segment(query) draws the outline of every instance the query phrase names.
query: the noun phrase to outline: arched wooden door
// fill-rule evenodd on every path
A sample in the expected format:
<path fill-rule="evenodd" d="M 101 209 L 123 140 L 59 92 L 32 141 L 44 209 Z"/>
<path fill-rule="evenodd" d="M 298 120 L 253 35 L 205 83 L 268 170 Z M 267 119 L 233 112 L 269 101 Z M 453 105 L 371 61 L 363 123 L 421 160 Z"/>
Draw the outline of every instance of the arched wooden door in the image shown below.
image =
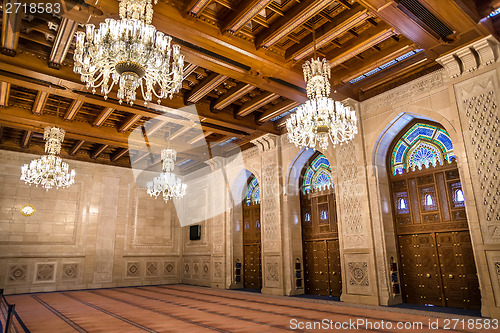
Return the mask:
<path fill-rule="evenodd" d="M 303 175 L 301 197 L 301 215 L 303 248 L 305 289 L 306 294 L 340 297 L 342 288 L 339 243 L 338 235 L 335 192 L 331 187 L 331 173 L 329 163 L 323 155 L 314 154 Z"/>
<path fill-rule="evenodd" d="M 243 251 L 244 255 L 243 266 L 243 287 L 249 289 L 256 289 L 260 290 L 262 286 L 261 249 L 261 234 L 260 211 L 260 190 L 256 178 L 252 178 L 248 185 L 243 210 Z"/>
<path fill-rule="evenodd" d="M 481 301 L 474 257 L 465 209 L 464 198 L 457 165 L 454 159 L 451 142 L 446 132 L 434 124 L 416 124 L 409 127 L 394 147 L 391 159 L 391 187 L 397 242 L 399 251 L 400 271 L 403 301 L 411 303 L 471 309 L 479 309 Z"/>

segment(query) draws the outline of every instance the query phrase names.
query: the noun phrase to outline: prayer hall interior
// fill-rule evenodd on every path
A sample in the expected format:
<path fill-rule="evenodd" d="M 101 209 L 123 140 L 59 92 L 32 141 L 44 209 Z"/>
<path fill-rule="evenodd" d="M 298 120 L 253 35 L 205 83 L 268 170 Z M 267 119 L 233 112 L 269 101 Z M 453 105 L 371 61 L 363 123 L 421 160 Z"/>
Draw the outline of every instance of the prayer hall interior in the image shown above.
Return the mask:
<path fill-rule="evenodd" d="M 462 332 L 497 331 L 500 312 L 500 0 L 51 0 L 45 1 L 3 0 L 0 63 L 0 324 L 7 332 L 105 332 L 298 331 L 344 329 L 342 322 L 366 320 L 354 329 L 387 332 L 444 329 L 450 317 L 475 323 L 454 328 Z M 419 321 L 424 328 L 409 327 Z"/>

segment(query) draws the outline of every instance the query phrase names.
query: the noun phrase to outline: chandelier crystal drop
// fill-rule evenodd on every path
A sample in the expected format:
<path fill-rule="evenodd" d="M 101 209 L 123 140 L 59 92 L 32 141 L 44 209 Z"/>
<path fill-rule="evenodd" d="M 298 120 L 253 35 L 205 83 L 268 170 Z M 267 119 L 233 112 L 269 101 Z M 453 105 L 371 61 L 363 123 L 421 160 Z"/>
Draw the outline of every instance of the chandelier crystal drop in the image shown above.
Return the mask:
<path fill-rule="evenodd" d="M 331 89 L 329 80 L 331 71 L 329 62 L 325 59 L 321 60 L 319 58 L 306 61 L 303 65 L 304 78 L 306 82 L 306 90 L 309 100 L 305 103 L 299 106 L 296 111 L 286 122 L 289 141 L 300 147 L 304 146 L 314 148 L 318 145 L 321 149 L 326 150 L 330 140 L 334 147 L 339 144 L 352 140 L 357 131 L 357 120 L 355 111 L 341 103 L 330 98 L 329 97 Z"/>
<path fill-rule="evenodd" d="M 163 172 L 158 176 L 153 179 L 153 181 L 147 183 L 147 193 L 151 196 L 158 197 L 161 193 L 163 198 L 166 202 L 174 198 L 182 198 L 186 193 L 187 185 L 182 183 L 181 179 L 176 176 L 173 172 L 176 158 L 176 151 L 172 149 L 165 149 L 161 151 L 162 167 Z"/>
<path fill-rule="evenodd" d="M 74 72 L 81 75 L 81 79 L 94 94 L 99 86 L 105 99 L 116 84 L 118 88 L 117 96 L 120 102 L 125 101 L 132 105 L 136 99 L 136 91 L 140 88 L 145 103 L 152 101 L 155 96 L 160 104 L 161 99 L 170 98 L 182 88 L 184 57 L 180 52 L 180 45 L 171 45 L 172 38 L 159 31 L 151 24 L 153 15 L 152 0 L 121 0 L 119 6 L 119 13 L 121 20 L 107 19 L 96 29 L 93 24 L 86 24 L 86 32 L 76 32 L 76 46 L 74 54 Z"/>
<path fill-rule="evenodd" d="M 38 159 L 33 160 L 28 164 L 23 165 L 21 168 L 21 180 L 24 180 L 28 184 L 41 185 L 44 189 L 49 189 L 54 187 L 59 188 L 66 188 L 73 184 L 75 180 L 75 170 L 69 170 L 69 165 L 56 155 L 60 153 L 62 143 L 65 135 L 65 131 L 57 127 L 53 127 L 47 126 L 44 131 L 45 147 L 45 151 L 48 155 L 43 156 Z"/>

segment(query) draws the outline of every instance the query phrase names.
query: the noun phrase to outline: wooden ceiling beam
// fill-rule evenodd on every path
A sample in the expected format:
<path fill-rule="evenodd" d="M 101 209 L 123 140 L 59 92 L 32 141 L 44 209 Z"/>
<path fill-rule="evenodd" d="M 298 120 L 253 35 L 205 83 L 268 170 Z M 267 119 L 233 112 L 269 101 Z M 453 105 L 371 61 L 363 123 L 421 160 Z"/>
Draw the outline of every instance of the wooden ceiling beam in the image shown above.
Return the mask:
<path fill-rule="evenodd" d="M 9 98 L 11 85 L 10 83 L 2 81 L 0 81 L 0 107 L 7 107 L 8 105 Z"/>
<path fill-rule="evenodd" d="M 194 17 L 198 16 L 205 7 L 209 4 L 211 0 L 192 0 L 188 2 L 185 8 L 185 12 L 189 15 Z"/>
<path fill-rule="evenodd" d="M 333 18 L 332 22 L 328 22 L 321 26 L 316 32 L 316 48 L 319 49 L 339 36 L 345 33 L 371 16 L 371 14 L 359 4 L 355 4 L 351 10 L 345 10 Z M 304 37 L 299 44 L 296 44 L 288 48 L 285 53 L 285 58 L 288 60 L 293 59 L 294 61 L 298 61 L 303 58 L 314 52 L 314 42 L 312 33 Z"/>
<path fill-rule="evenodd" d="M 32 113 L 37 115 L 41 115 L 42 114 L 49 96 L 49 93 L 44 91 L 39 91 L 36 96 L 35 101 L 32 108 Z"/>
<path fill-rule="evenodd" d="M 207 77 L 198 85 L 191 91 L 186 95 L 186 102 L 195 103 L 202 99 L 205 96 L 226 80 L 228 77 L 224 75 L 216 73 L 212 73 Z"/>
<path fill-rule="evenodd" d="M 110 159 L 113 162 L 117 161 L 118 159 L 122 157 L 127 153 L 129 152 L 129 149 L 127 148 L 121 148 L 112 154 L 112 155 Z"/>
<path fill-rule="evenodd" d="M 139 115 L 135 114 L 128 117 L 121 125 L 118 130 L 118 132 L 122 133 L 127 131 L 137 123 L 142 117 L 143 116 Z"/>
<path fill-rule="evenodd" d="M 78 150 L 82 147 L 85 142 L 84 140 L 77 140 L 73 146 L 71 147 L 69 151 L 69 155 L 74 156 L 77 154 Z"/>
<path fill-rule="evenodd" d="M 108 145 L 106 144 L 101 144 L 91 152 L 90 157 L 93 159 L 97 159 L 100 154 L 103 153 L 106 148 L 108 148 Z"/>
<path fill-rule="evenodd" d="M 273 0 L 252 0 L 248 1 L 242 1 L 240 4 L 226 20 L 227 24 L 223 27 L 222 31 L 227 33 L 234 34 L 237 32 L 264 9 Z"/>
<path fill-rule="evenodd" d="M 270 92 L 265 92 L 260 95 L 255 97 L 249 101 L 245 102 L 239 109 L 236 113 L 237 116 L 242 117 L 246 116 L 254 111 L 280 97 L 280 96 Z"/>
<path fill-rule="evenodd" d="M 184 68 L 183 73 L 183 80 L 184 80 L 192 73 L 198 68 L 198 66 L 194 64 L 190 63 Z"/>
<path fill-rule="evenodd" d="M 76 31 L 78 23 L 70 19 L 63 17 L 59 26 L 57 34 L 53 44 L 51 53 L 49 59 L 48 64 L 49 68 L 60 69 L 61 65 L 65 59 Z"/>
<path fill-rule="evenodd" d="M 100 126 L 104 123 L 115 110 L 114 108 L 109 107 L 105 107 L 98 116 L 94 119 L 93 124 L 93 126 L 99 127 Z"/>
<path fill-rule="evenodd" d="M 113 128 L 103 127 L 97 128 L 85 122 L 65 122 L 63 128 L 66 132 L 66 138 L 85 141 L 96 144 L 105 144 L 113 147 L 135 149 L 143 149 L 145 144 L 143 137 L 134 136 L 129 133 L 119 133 Z M 11 106 L 0 111 L 0 125 L 3 125 L 21 130 L 43 133 L 46 126 L 53 126 L 57 121 L 57 117 L 46 114 L 42 117 L 34 115 L 28 110 Z M 200 153 L 190 145 L 183 142 L 174 142 L 171 147 L 179 151 L 193 151 L 193 154 Z M 165 142 L 163 138 L 153 138 L 149 137 L 149 145 L 157 149 L 161 149 L 165 146 Z"/>
<path fill-rule="evenodd" d="M 181 128 L 175 132 L 170 134 L 171 135 L 167 138 L 171 141 L 176 139 L 182 135 L 188 132 L 193 127 L 183 127 Z"/>
<path fill-rule="evenodd" d="M 28 148 L 31 142 L 31 140 L 33 136 L 33 132 L 31 131 L 24 131 L 22 139 L 20 144 L 21 148 L 26 149 Z"/>
<path fill-rule="evenodd" d="M 332 2 L 328 0 L 304 0 L 293 7 L 282 17 L 281 17 L 274 22 L 269 29 L 264 30 L 264 31 L 255 37 L 255 44 L 257 48 L 262 48 L 267 49 L 276 43 L 281 39 L 315 15 L 325 7 L 329 5 Z"/>
<path fill-rule="evenodd" d="M 64 116 L 64 120 L 68 121 L 72 121 L 75 117 L 81 107 L 84 103 L 83 101 L 79 99 L 75 99 L 70 106 L 66 112 Z"/>
<path fill-rule="evenodd" d="M 366 58 L 362 61 L 357 61 L 355 65 L 348 66 L 348 71 L 338 66 L 332 70 L 332 77 L 336 78 L 335 84 L 339 84 L 341 82 L 346 82 L 379 66 L 417 48 L 415 47 L 411 41 L 405 39 L 398 43 L 384 49 L 368 58 Z"/>
<path fill-rule="evenodd" d="M 145 127 L 146 133 L 149 137 L 159 130 L 168 123 L 166 120 L 159 120 L 155 122 L 149 121 L 146 125 L 146 129 Z"/>
<path fill-rule="evenodd" d="M 188 141 L 189 144 L 193 144 L 200 141 L 204 139 L 210 135 L 214 133 L 213 132 L 207 131 L 201 134 L 196 136 Z"/>
<path fill-rule="evenodd" d="M 259 117 L 257 120 L 259 122 L 264 122 L 269 120 L 290 110 L 299 105 L 299 103 L 291 100 L 286 100 L 284 101 L 279 103 L 267 110 L 261 115 Z"/>
<path fill-rule="evenodd" d="M 15 56 L 16 54 L 20 32 L 22 16 L 23 17 L 25 12 L 21 9 L 15 11 L 16 7 L 15 3 L 20 3 L 16 0 L 4 0 L 3 3 L 2 26 L 1 40 L 0 53 L 10 56 Z M 7 11 L 7 4 L 11 4 L 13 10 Z"/>
<path fill-rule="evenodd" d="M 359 38 L 353 38 L 347 42 L 342 47 L 327 54 L 326 57 L 329 61 L 332 68 L 340 64 L 374 46 L 384 40 L 396 34 L 394 30 L 389 27 L 385 24 L 380 24 L 376 27 L 362 32 Z"/>
<path fill-rule="evenodd" d="M 223 109 L 246 94 L 254 89 L 255 87 L 249 84 L 244 83 L 240 82 L 234 87 L 229 90 L 225 93 L 221 95 L 218 99 L 213 102 L 211 106 L 211 110 L 215 112 Z"/>

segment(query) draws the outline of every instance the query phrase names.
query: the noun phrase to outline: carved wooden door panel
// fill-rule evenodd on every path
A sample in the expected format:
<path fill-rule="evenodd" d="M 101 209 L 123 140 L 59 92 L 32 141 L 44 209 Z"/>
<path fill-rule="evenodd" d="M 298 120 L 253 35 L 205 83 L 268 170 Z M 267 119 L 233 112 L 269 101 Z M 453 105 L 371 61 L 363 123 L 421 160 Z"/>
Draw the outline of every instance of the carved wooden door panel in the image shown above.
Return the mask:
<path fill-rule="evenodd" d="M 402 235 L 398 237 L 401 261 L 401 266 L 403 285 L 403 294 L 406 302 L 411 303 L 421 304 L 444 305 L 439 267 L 436 252 L 434 239 L 432 234 L 419 234 L 417 235 Z"/>
<path fill-rule="evenodd" d="M 399 249 L 401 260 L 401 275 L 403 286 L 403 296 L 406 302 L 411 303 L 421 303 L 422 299 L 420 298 L 421 294 L 420 281 L 419 273 L 420 275 L 419 265 L 417 260 L 418 254 L 414 243 L 415 235 L 402 235 L 398 237 Z"/>
<path fill-rule="evenodd" d="M 244 245 L 244 288 L 255 289 L 261 289 L 262 285 L 261 274 L 260 246 L 260 245 L 258 244 L 252 245 Z"/>
<path fill-rule="evenodd" d="M 307 259 L 305 268 L 306 272 L 306 293 L 311 294 L 329 296 L 330 294 L 329 290 L 328 271 L 328 262 L 326 242 L 324 241 L 315 241 L 313 242 L 306 242 L 306 253 Z"/>
<path fill-rule="evenodd" d="M 398 237 L 403 296 L 406 302 L 464 308 L 479 309 L 481 300 L 467 220 L 463 193 L 456 162 L 444 165 L 391 176 L 391 184 L 396 233 Z"/>
<path fill-rule="evenodd" d="M 479 288 L 477 278 L 473 257 L 471 242 L 469 232 L 449 232 L 437 233 L 436 237 L 438 245 L 441 273 L 443 284 L 446 306 L 453 307 L 476 309 L 480 308 Z"/>
<path fill-rule="evenodd" d="M 244 276 L 244 288 L 255 289 L 261 289 L 262 285 L 261 266 L 261 247 L 260 249 L 261 240 L 260 204 L 253 204 L 255 205 L 244 206 L 243 211 L 243 232 L 244 254 L 243 270 Z"/>
<path fill-rule="evenodd" d="M 330 293 L 331 296 L 340 297 L 342 289 L 340 256 L 339 241 L 337 240 L 327 240 L 328 258 L 328 270 Z"/>
<path fill-rule="evenodd" d="M 435 244 L 434 235 L 430 233 L 426 234 L 419 234 L 415 236 L 418 268 L 420 281 L 420 290 L 421 303 L 442 306 L 444 305 L 440 275 L 436 248 Z"/>

